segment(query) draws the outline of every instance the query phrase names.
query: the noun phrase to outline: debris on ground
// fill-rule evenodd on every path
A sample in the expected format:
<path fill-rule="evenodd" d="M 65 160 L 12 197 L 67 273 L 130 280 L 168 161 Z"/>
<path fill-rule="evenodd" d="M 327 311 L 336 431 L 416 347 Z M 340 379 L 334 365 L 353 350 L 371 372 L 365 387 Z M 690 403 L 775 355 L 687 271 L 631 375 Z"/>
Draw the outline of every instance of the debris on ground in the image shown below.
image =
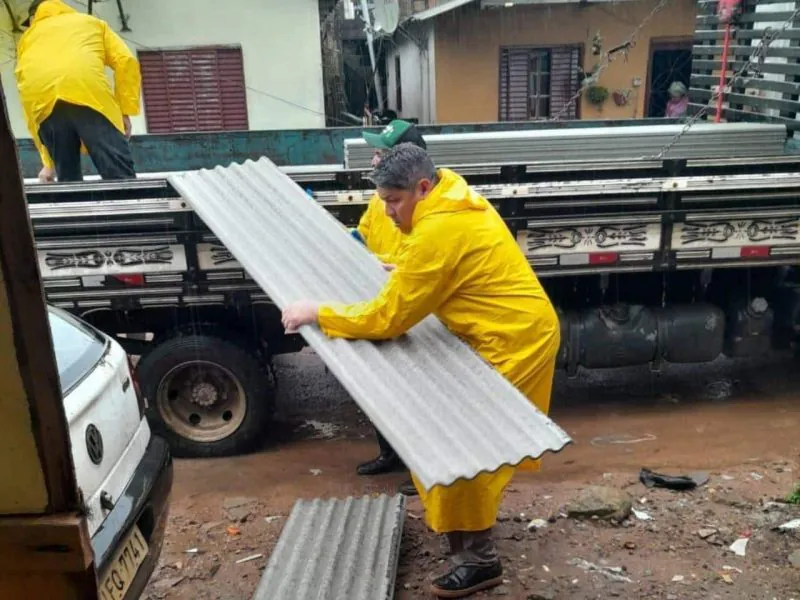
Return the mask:
<path fill-rule="evenodd" d="M 705 540 L 717 534 L 718 530 L 714 528 L 702 528 L 697 531 L 697 536 L 704 540 Z"/>
<path fill-rule="evenodd" d="M 547 520 L 543 519 L 534 519 L 528 524 L 527 529 L 530 531 L 532 531 L 546 528 L 548 524 Z"/>
<path fill-rule="evenodd" d="M 773 384 L 748 384 L 734 409 L 696 400 L 707 377 L 693 374 L 682 384 L 667 384 L 670 369 L 655 382 L 647 374 L 633 389 L 610 373 L 595 378 L 557 381 L 556 421 L 585 442 L 608 433 L 629 432 L 630 438 L 579 444 L 559 455 L 547 456 L 539 474 L 518 473 L 504 501 L 495 536 L 506 574 L 509 599 L 521 600 L 658 598 L 662 600 L 797 599 L 800 567 L 794 566 L 800 546 L 800 506 L 778 503 L 795 488 L 800 470 L 795 423 L 800 422 L 800 408 L 794 390 L 800 390 L 800 371 L 789 361 L 778 366 L 770 359 L 754 372 L 764 381 L 780 381 L 779 396 L 761 392 Z M 374 455 L 373 429 L 333 379 L 312 364 L 312 373 L 321 375 L 319 389 L 308 389 L 308 368 L 296 369 L 278 394 L 276 422 L 282 425 L 279 449 L 215 460 L 176 460 L 170 513 L 159 566 L 142 598 L 153 600 L 251 599 L 296 498 L 393 494 L 408 475 L 404 472 L 373 478 L 357 477 L 354 467 Z M 409 498 L 397 575 L 395 600 L 417 600 L 427 597 L 428 582 L 447 564 L 439 540 L 424 523 L 420 499 Z M 653 518 L 641 522 L 633 514 L 623 522 L 566 518 L 566 508 L 592 484 L 631 493 L 636 507 Z M 667 474 L 688 475 L 695 467 L 712 469 L 712 487 L 686 492 L 644 487 L 637 478 L 642 465 Z M 339 425 L 348 436 L 315 441 L 295 437 L 293 424 L 311 418 Z M 646 413 L 626 410 L 627 397 L 645 398 L 652 388 L 681 395 L 681 406 L 656 407 L 651 401 Z M 228 519 L 222 501 L 232 496 L 257 498 L 246 524 Z M 727 548 L 748 529 L 753 534 L 743 559 Z M 299 393 L 287 393 L 295 382 L 314 405 L 313 414 L 299 413 Z M 567 564 L 572 557 L 579 557 L 604 572 Z M 528 532 L 527 526 L 538 517 L 549 520 L 546 528 Z M 603 411 L 570 410 L 587 405 L 587 397 Z M 651 432 L 659 440 L 626 444 Z M 180 582 L 172 588 L 155 587 L 164 578 Z M 226 536 L 227 526 L 240 527 L 240 536 Z M 718 532 L 703 540 L 698 531 L 714 528 Z M 235 562 L 259 553 L 264 557 L 240 564 Z M 330 404 L 332 394 L 342 394 L 342 403 Z M 491 591 L 475 596 L 487 600 L 495 597 Z M 295 358 L 276 357 L 276 366 Z M 797 519 L 796 528 L 777 529 Z M 684 582 L 670 582 L 677 573 L 684 576 Z M 313 478 L 308 469 L 317 468 L 323 473 Z M 676 418 L 675 410 L 687 411 L 686 418 Z M 753 471 L 765 475 L 761 481 L 750 476 Z M 189 556 L 185 549 L 203 549 Z"/>
<path fill-rule="evenodd" d="M 315 469 L 317 468 L 313 469 L 310 469 L 309 472 L 314 476 L 318 476 L 322 474 L 322 470 L 320 469 Z"/>
<path fill-rule="evenodd" d="M 227 518 L 231 521 L 237 523 L 243 523 L 247 521 L 252 514 L 257 503 L 257 499 L 244 497 L 226 498 L 223 502 L 223 510 Z"/>
<path fill-rule="evenodd" d="M 653 517 L 647 512 L 632 508 L 632 513 L 638 520 L 645 521 L 653 520 Z"/>
<path fill-rule="evenodd" d="M 723 565 L 722 569 L 724 570 L 722 571 L 732 571 L 741 574 L 744 572 L 739 568 L 735 567 L 726 565 Z"/>
<path fill-rule="evenodd" d="M 620 435 L 614 435 L 595 437 L 590 441 L 591 445 L 596 446 L 614 445 L 635 444 L 646 442 L 657 441 L 657 436 L 650 434 L 646 434 L 639 436 L 635 436 L 628 434 L 622 434 Z"/>
<path fill-rule="evenodd" d="M 175 587 L 186 579 L 185 575 L 180 577 L 168 578 L 159 580 L 154 583 L 153 586 L 156 590 L 164 591 Z"/>
<path fill-rule="evenodd" d="M 235 561 L 237 565 L 238 564 L 242 564 L 253 561 L 258 559 L 263 558 L 264 554 L 255 554 L 239 560 Z"/>
<path fill-rule="evenodd" d="M 633 581 L 628 577 L 624 575 L 625 570 L 621 567 L 613 567 L 601 566 L 583 559 L 577 558 L 573 558 L 567 563 L 588 572 L 596 572 L 615 582 L 633 583 Z"/>
<path fill-rule="evenodd" d="M 746 548 L 750 538 L 744 537 L 740 537 L 730 545 L 729 550 L 736 554 L 738 556 L 742 557 L 746 556 Z"/>
<path fill-rule="evenodd" d="M 225 525 L 226 521 L 215 521 L 207 523 L 202 525 L 200 530 L 203 535 L 208 535 L 215 529 L 224 525 Z"/>
<path fill-rule="evenodd" d="M 687 475 L 677 475 L 679 476 L 660 474 L 646 468 L 642 468 L 639 477 L 640 481 L 648 488 L 658 487 L 678 491 L 682 491 L 691 490 L 708 482 L 709 478 L 708 473 L 702 472 L 698 472 Z"/>
<path fill-rule="evenodd" d="M 311 419 L 313 420 L 306 420 L 301 426 L 301 428 L 309 428 L 313 430 L 313 434 L 309 435 L 310 439 L 334 439 L 339 431 L 339 427 L 335 423 L 323 422 Z"/>
<path fill-rule="evenodd" d="M 778 526 L 777 529 L 784 532 L 789 531 L 795 531 L 800 530 L 800 519 L 795 519 Z"/>
<path fill-rule="evenodd" d="M 632 506 L 632 500 L 629 494 L 621 490 L 604 486 L 589 486 L 580 492 L 576 498 L 567 506 L 566 512 L 569 517 L 578 518 L 590 518 L 595 517 L 612 520 L 623 521 L 631 514 Z"/>

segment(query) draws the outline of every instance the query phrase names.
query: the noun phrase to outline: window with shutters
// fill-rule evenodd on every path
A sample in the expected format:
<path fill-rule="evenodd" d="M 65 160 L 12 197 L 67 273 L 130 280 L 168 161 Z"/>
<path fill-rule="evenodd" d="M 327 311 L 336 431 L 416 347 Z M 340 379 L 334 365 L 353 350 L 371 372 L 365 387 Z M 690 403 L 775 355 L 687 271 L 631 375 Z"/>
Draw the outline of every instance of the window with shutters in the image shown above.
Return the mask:
<path fill-rule="evenodd" d="M 499 120 L 504 121 L 548 119 L 557 116 L 563 119 L 578 119 L 578 103 L 574 102 L 570 105 L 569 101 L 579 89 L 580 83 L 579 71 L 581 52 L 581 46 L 561 46 L 549 48 L 527 47 L 510 47 L 501 49 L 500 59 L 499 94 Z"/>
<path fill-rule="evenodd" d="M 248 130 L 247 106 L 242 53 L 241 47 L 197 47 L 185 49 L 150 50 L 138 52 L 141 67 L 145 113 L 149 133 L 199 132 L 241 130 Z"/>

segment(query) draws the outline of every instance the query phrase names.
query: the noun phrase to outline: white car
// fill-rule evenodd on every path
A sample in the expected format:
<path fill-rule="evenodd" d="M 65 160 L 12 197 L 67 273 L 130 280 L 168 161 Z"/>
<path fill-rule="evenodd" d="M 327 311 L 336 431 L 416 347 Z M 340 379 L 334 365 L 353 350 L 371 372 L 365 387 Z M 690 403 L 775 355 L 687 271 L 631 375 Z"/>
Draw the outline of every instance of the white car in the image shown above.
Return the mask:
<path fill-rule="evenodd" d="M 130 600 L 140 596 L 158 560 L 163 542 L 172 482 L 172 459 L 165 441 L 151 434 L 145 415 L 145 407 L 135 382 L 129 357 L 118 343 L 72 315 L 54 307 L 49 307 L 49 320 L 70 435 L 77 482 L 83 498 L 102 600 Z"/>

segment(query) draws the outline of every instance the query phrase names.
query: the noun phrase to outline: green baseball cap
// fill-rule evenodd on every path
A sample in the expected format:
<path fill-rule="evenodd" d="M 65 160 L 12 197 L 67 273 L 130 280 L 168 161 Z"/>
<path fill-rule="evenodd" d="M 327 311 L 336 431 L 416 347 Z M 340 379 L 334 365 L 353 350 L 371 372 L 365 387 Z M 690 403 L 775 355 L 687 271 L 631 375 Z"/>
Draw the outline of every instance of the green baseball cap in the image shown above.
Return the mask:
<path fill-rule="evenodd" d="M 362 136 L 369 146 L 380 149 L 389 149 L 401 143 L 412 143 L 426 150 L 426 144 L 422 136 L 417 128 L 414 124 L 407 121 L 399 120 L 394 120 L 379 133 L 363 131 Z"/>

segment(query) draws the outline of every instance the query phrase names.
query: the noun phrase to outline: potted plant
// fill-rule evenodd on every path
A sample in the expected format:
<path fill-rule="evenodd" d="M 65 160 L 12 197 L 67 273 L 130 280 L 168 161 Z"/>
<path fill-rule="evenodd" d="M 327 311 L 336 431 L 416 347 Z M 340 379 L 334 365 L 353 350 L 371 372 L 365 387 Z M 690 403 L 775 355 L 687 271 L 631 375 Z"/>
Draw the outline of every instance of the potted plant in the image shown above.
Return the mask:
<path fill-rule="evenodd" d="M 590 85 L 586 91 L 586 98 L 591 104 L 599 108 L 605 103 L 609 96 L 609 91 L 607 87 L 596 85 Z"/>

